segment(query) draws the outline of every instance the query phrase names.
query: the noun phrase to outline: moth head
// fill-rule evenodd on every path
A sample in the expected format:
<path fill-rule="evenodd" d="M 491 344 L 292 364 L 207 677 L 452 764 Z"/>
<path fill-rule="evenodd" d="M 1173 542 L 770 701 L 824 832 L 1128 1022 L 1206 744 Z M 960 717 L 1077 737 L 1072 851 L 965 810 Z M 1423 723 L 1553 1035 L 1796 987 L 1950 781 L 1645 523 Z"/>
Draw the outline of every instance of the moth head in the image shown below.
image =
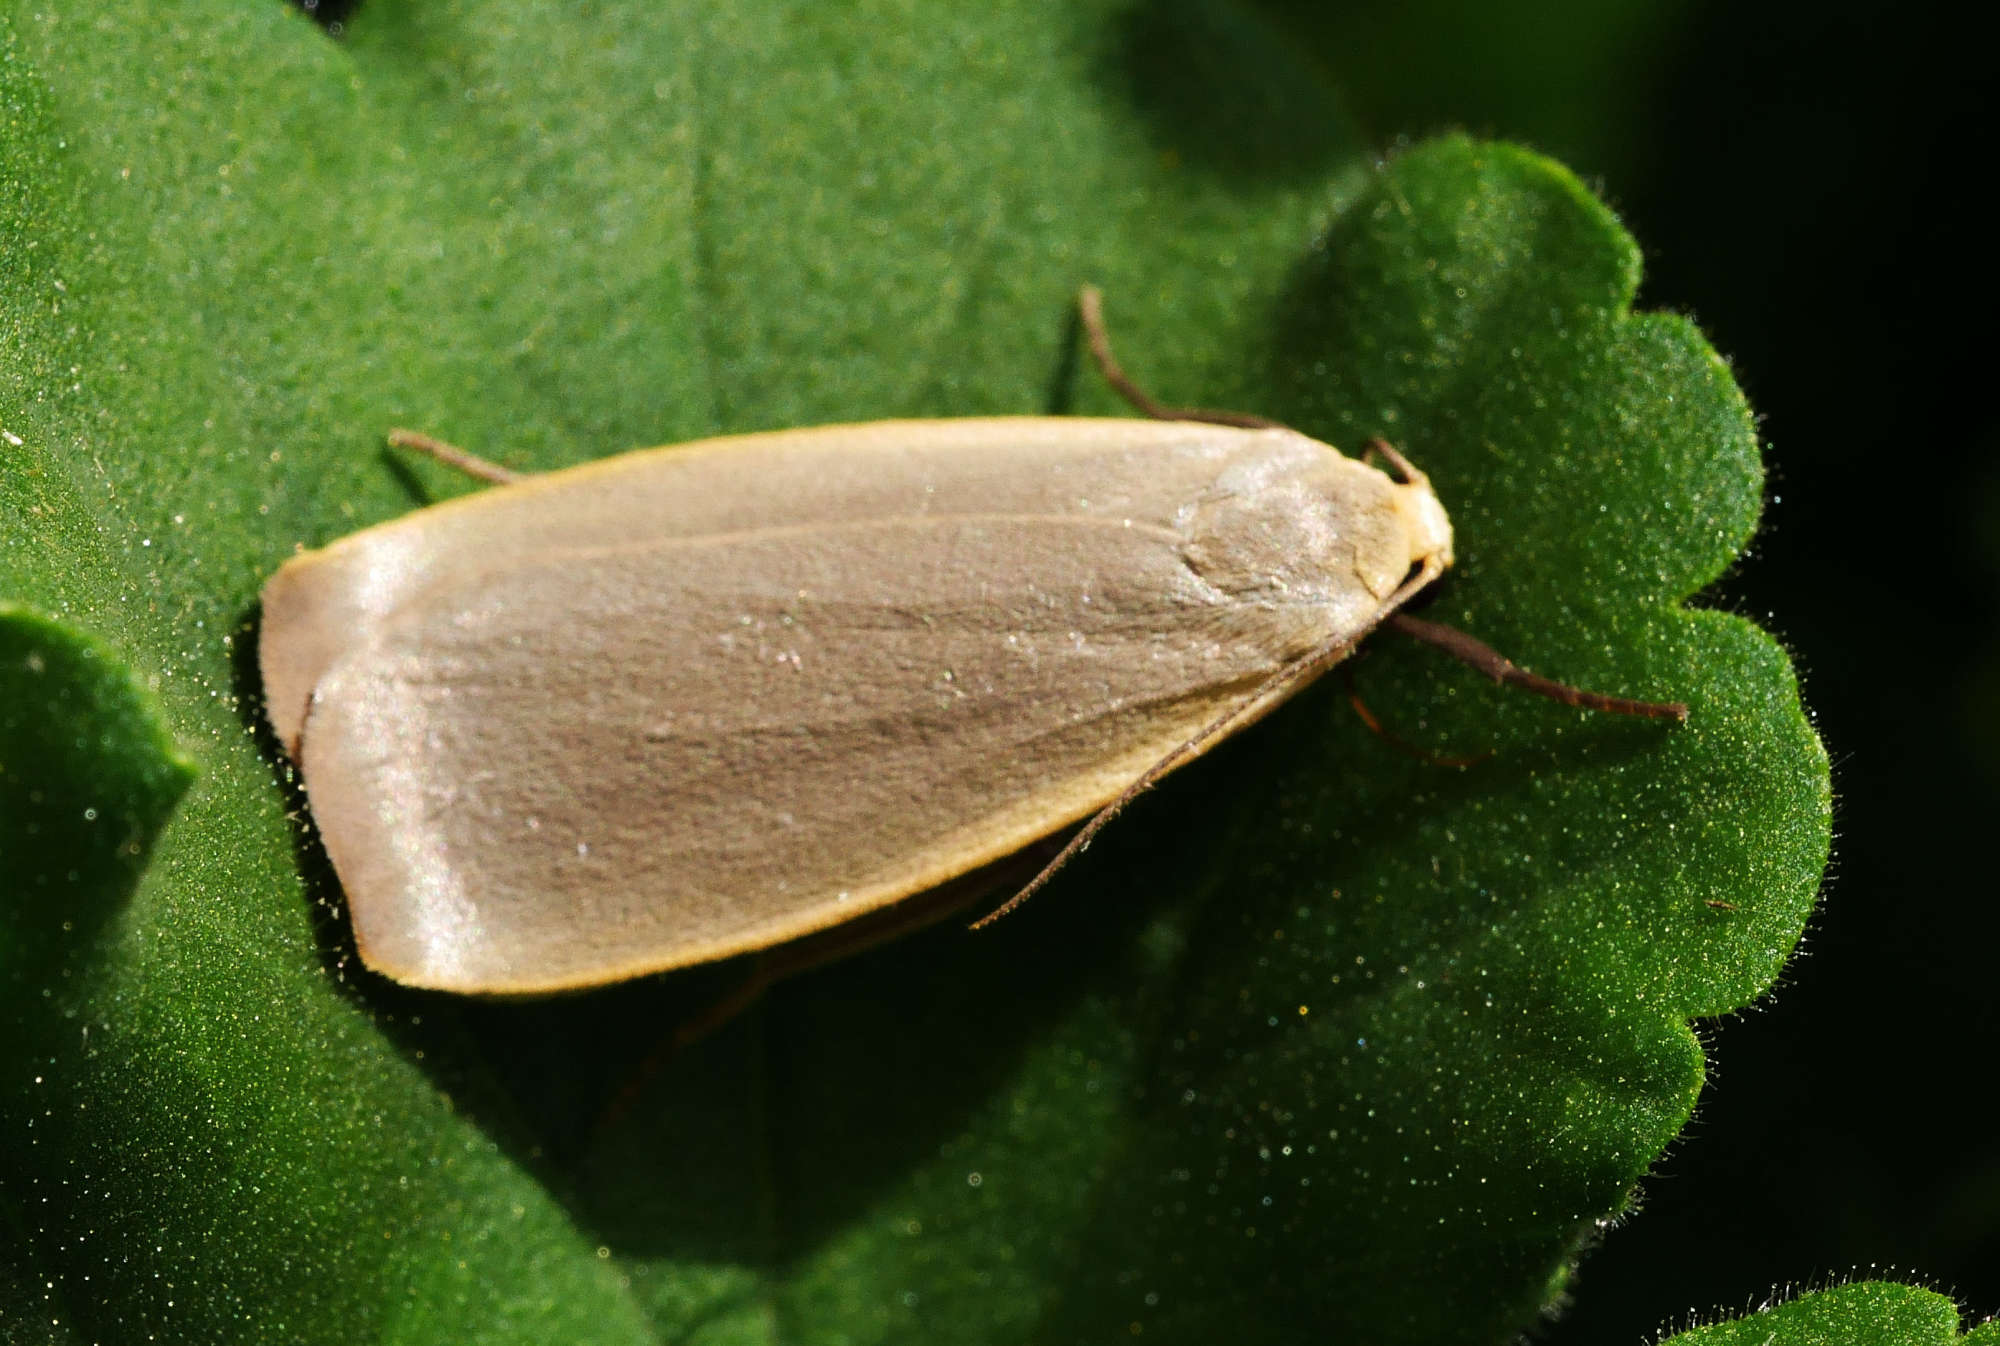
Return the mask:
<path fill-rule="evenodd" d="M 1451 566 L 1454 562 L 1452 526 L 1441 503 L 1424 474 L 1412 471 L 1408 479 L 1395 484 L 1393 499 L 1411 539 L 1412 565 L 1425 565 L 1433 562 L 1440 570 Z"/>

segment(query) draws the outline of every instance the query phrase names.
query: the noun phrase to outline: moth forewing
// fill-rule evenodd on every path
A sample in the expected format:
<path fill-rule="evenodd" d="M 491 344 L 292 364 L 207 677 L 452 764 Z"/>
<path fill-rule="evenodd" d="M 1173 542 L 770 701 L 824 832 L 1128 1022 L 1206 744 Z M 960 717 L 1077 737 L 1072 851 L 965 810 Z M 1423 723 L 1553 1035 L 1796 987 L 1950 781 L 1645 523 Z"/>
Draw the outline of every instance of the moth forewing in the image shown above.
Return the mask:
<path fill-rule="evenodd" d="M 1426 480 L 1400 480 L 1286 428 L 1129 420 L 1003 418 L 869 423 L 725 438 L 625 455 L 439 504 L 292 559 L 266 586 L 261 657 L 272 727 L 300 766 L 318 828 L 347 893 L 364 961 L 409 984 L 478 993 L 523 994 L 583 987 L 764 948 L 851 920 L 998 860 L 1092 815 L 1290 695 L 1304 662 L 1339 654 L 1451 559 L 1450 524 Z"/>

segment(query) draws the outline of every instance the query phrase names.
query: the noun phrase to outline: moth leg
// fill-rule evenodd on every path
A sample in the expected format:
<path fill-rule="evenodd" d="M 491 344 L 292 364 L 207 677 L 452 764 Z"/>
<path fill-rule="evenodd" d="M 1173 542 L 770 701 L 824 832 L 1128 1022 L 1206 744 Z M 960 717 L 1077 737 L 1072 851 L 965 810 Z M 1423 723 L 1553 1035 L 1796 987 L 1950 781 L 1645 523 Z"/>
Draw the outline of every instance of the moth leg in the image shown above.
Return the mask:
<path fill-rule="evenodd" d="M 1378 436 L 1370 438 L 1362 447 L 1361 456 L 1364 462 L 1371 457 L 1380 457 L 1394 468 L 1406 485 L 1429 480 L 1407 458 L 1388 441 Z"/>
<path fill-rule="evenodd" d="M 420 432 L 397 428 L 389 431 L 386 437 L 391 446 L 415 450 L 473 477 L 497 484 L 508 484 L 519 481 L 532 474 L 520 473 L 485 460 L 455 446 Z"/>
<path fill-rule="evenodd" d="M 734 987 L 675 1027 L 669 1041 L 642 1065 L 635 1086 L 657 1071 L 671 1056 L 716 1032 L 757 1003 L 768 990 L 791 977 L 860 952 L 938 922 L 970 903 L 977 894 L 957 891 L 948 886 L 896 904 L 871 917 L 845 923 L 754 955 L 748 972 Z"/>
<path fill-rule="evenodd" d="M 1456 628 L 1399 613 L 1391 615 L 1383 624 L 1438 648 L 1502 684 L 1511 685 L 1571 706 L 1615 714 L 1685 721 L 1689 708 L 1681 702 L 1652 702 L 1586 691 L 1524 671 L 1499 653 Z"/>
<path fill-rule="evenodd" d="M 1126 374 L 1113 355 L 1102 313 L 1102 294 L 1096 287 L 1087 285 L 1080 289 L 1077 300 L 1079 319 L 1093 357 L 1108 385 L 1143 415 L 1151 419 L 1208 423 L 1251 429 L 1287 428 L 1277 421 L 1247 413 L 1164 404 L 1149 395 Z"/>
<path fill-rule="evenodd" d="M 1462 756 L 1441 754 L 1406 741 L 1386 728 L 1361 698 L 1351 666 L 1343 663 L 1339 668 L 1350 704 L 1365 727 L 1397 751 L 1434 766 L 1464 769 L 1480 763 L 1493 755 L 1490 751 L 1472 756 Z"/>
<path fill-rule="evenodd" d="M 1017 853 L 872 913 L 754 955 L 742 980 L 709 1004 L 678 1024 L 662 1043 L 635 1066 L 597 1123 L 601 1132 L 628 1116 L 650 1083 L 678 1053 L 714 1033 L 756 1004 L 769 989 L 786 979 L 948 919 L 993 890 L 1016 886 L 1043 866 L 1068 837 L 1060 832 Z"/>
<path fill-rule="evenodd" d="M 760 952 L 743 983 L 675 1030 L 676 1048 L 690 1045 L 711 1033 L 754 1003 L 764 991 L 785 979 L 891 941 L 951 917 L 994 890 L 1015 885 L 1038 871 L 1068 838 L 1060 832 L 1012 855 L 863 916 Z"/>

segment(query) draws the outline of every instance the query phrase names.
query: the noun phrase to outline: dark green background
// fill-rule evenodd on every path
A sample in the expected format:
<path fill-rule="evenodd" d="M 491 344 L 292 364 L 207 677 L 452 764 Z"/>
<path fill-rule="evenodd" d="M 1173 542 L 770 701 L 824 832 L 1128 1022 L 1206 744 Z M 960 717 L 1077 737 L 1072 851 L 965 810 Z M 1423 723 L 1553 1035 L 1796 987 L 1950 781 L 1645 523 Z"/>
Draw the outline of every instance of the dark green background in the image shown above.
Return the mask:
<path fill-rule="evenodd" d="M 1976 96 L 1972 53 L 1956 41 L 1956 7 L 1701 5 L 1657 51 L 1658 91 L 1627 111 L 1638 132 L 1626 152 L 1592 163 L 1649 254 L 1645 298 L 1696 313 L 1763 415 L 1774 494 L 1762 540 L 1719 598 L 1787 639 L 1836 767 L 1836 848 L 1824 905 L 1787 985 L 1766 1007 L 1718 1033 L 1709 1094 L 1681 1148 L 1648 1186 L 1648 1210 L 1589 1262 L 1562 1342 L 1636 1339 L 1665 1286 L 1692 1305 L 1739 1305 L 1762 1294 L 1766 1276 L 1818 1277 L 1860 1267 L 1906 1269 L 1953 1293 L 1980 1316 L 2000 1310 L 2000 1133 L 1988 1092 L 2000 1042 L 1991 957 L 2000 933 L 1986 829 L 1995 810 L 1996 443 L 1990 384 L 1993 272 L 1977 264 L 1989 233 L 1960 174 L 1989 151 L 1990 103 Z M 1561 156 L 1567 149 L 1554 126 L 1524 128 Z M 1500 105 L 1457 114 L 1507 125 Z"/>

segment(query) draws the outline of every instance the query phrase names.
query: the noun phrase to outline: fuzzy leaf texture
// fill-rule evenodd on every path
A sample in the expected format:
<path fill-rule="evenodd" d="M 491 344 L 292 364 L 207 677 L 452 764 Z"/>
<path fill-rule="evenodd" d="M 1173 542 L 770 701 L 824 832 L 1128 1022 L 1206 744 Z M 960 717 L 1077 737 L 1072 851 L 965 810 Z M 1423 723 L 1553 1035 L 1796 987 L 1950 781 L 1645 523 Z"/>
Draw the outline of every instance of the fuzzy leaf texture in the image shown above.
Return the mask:
<path fill-rule="evenodd" d="M 0 1307 L 8 1326 L 80 1340 L 895 1342 L 1499 1342 L 1532 1323 L 1691 1113 L 1705 1064 L 1691 1021 L 1747 1005 L 1776 979 L 1809 914 L 1829 843 L 1828 771 L 1782 651 L 1744 619 L 1684 605 L 1730 565 L 1757 525 L 1762 477 L 1749 409 L 1690 322 L 1631 310 L 1640 259 L 1613 216 L 1560 167 L 1517 148 L 1447 138 L 1376 164 L 1343 117 L 1328 74 L 1241 12 L 1221 6 L 595 5 L 372 4 L 338 42 L 275 3 L 200 0 L 166 8 L 60 2 L 0 19 L 0 600 L 1 967 L 0 1209 L 14 1233 Z M 528 470 L 720 432 L 897 416 L 1120 411 L 1079 359 L 1068 304 L 1080 281 L 1101 284 L 1128 364 L 1165 397 L 1262 411 L 1345 447 L 1384 433 L 1430 473 L 1457 526 L 1461 564 L 1431 609 L 1545 674 L 1694 706 L 1684 728 L 1591 716 L 1499 691 L 1432 653 L 1381 639 L 1354 669 L 1368 704 L 1405 739 L 1487 760 L 1462 772 L 1403 758 L 1356 722 L 1334 677 L 1149 796 L 1025 911 L 978 937 L 949 924 L 796 979 L 700 1046 L 647 1071 L 666 1031 L 741 975 L 722 967 L 550 1003 L 477 1004 L 390 986 L 348 956 L 338 891 L 262 717 L 254 660 L 258 586 L 291 553 L 471 486 L 380 450 L 385 428 L 413 424 Z"/>
<path fill-rule="evenodd" d="M 1812 1292 L 1764 1305 L 1736 1319 L 1723 1319 L 1664 1338 L 1660 1346 L 1993 1346 L 2000 1341 L 2000 1320 L 1987 1320 L 1961 1335 L 1959 1309 L 1950 1298 L 1931 1290 L 1891 1282 L 1861 1281 Z"/>

